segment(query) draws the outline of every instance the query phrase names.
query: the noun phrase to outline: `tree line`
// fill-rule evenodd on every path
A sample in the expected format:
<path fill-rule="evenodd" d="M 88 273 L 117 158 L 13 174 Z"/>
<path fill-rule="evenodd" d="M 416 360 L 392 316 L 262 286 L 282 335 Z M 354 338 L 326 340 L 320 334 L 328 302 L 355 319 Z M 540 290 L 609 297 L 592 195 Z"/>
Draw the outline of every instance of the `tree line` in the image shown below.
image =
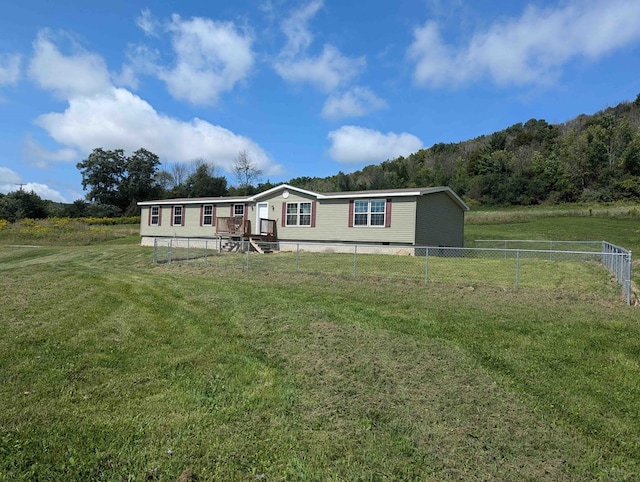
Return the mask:
<path fill-rule="evenodd" d="M 640 93 L 634 102 L 624 102 L 591 115 L 581 115 L 562 124 L 550 124 L 544 120 L 532 119 L 524 123 L 518 123 L 498 132 L 459 143 L 439 143 L 405 157 L 399 157 L 346 174 L 342 172 L 326 177 L 300 177 L 289 180 L 288 184 L 319 192 L 332 192 L 448 185 L 469 202 L 490 205 L 526 205 L 568 202 L 607 202 L 624 199 L 640 200 Z M 87 158 L 76 164 L 82 175 L 82 186 L 87 192 L 86 199 L 63 205 L 41 200 L 36 193 L 19 191 L 0 196 L 0 219 L 36 218 L 58 215 L 75 217 L 133 215 L 138 213 L 137 202 L 154 199 L 251 195 L 276 186 L 269 182 L 261 183 L 261 172 L 245 151 L 238 154 L 231 169 L 237 184 L 229 187 L 227 177 L 218 174 L 216 166 L 201 159 L 192 162 L 168 164 L 163 170 L 157 155 L 141 147 L 128 157 L 122 149 L 108 150 L 97 147 Z"/>
<path fill-rule="evenodd" d="M 299 177 L 289 181 L 292 185 L 321 192 L 346 191 L 447 185 L 469 201 L 487 205 L 530 205 L 544 203 L 579 202 L 606 202 L 624 199 L 640 199 L 640 93 L 634 102 L 625 102 L 592 115 L 583 115 L 562 124 L 550 124 L 543 120 L 532 119 L 524 123 L 518 123 L 493 134 L 458 143 L 439 143 L 405 157 L 400 157 L 347 174 L 342 172 L 325 178 Z"/>
<path fill-rule="evenodd" d="M 54 216 L 83 217 L 101 217 L 128 216 L 140 214 L 137 202 L 156 199 L 200 197 L 217 197 L 254 194 L 275 186 L 268 182 L 255 184 L 261 177 L 261 171 L 244 150 L 240 152 L 233 163 L 232 172 L 238 184 L 230 187 L 225 176 L 217 175 L 215 166 L 200 159 L 187 163 L 168 164 L 166 169 L 161 169 L 159 156 L 141 147 L 128 157 L 123 149 L 107 150 L 96 147 L 88 157 L 76 164 L 82 176 L 82 186 L 87 192 L 85 199 L 76 200 L 71 205 L 42 200 L 36 193 L 19 190 L 6 195 L 0 194 L 0 218 L 12 221 L 25 218 L 39 219 Z"/>
<path fill-rule="evenodd" d="M 126 156 L 122 149 L 108 150 L 97 148 L 84 160 L 76 165 L 82 174 L 82 187 L 88 191 L 86 198 L 90 201 L 97 204 L 115 207 L 120 212 L 129 215 L 138 214 L 137 202 L 155 199 L 201 197 L 217 197 L 252 194 L 263 186 L 254 187 L 252 183 L 260 178 L 261 172 L 245 151 L 240 151 L 233 164 L 232 171 L 238 182 L 237 186 L 229 186 L 226 176 L 217 175 L 215 166 L 199 158 L 190 164 L 178 163 L 170 164 L 167 169 L 159 169 L 160 161 L 157 155 L 143 148 L 136 151 L 130 156 Z"/>

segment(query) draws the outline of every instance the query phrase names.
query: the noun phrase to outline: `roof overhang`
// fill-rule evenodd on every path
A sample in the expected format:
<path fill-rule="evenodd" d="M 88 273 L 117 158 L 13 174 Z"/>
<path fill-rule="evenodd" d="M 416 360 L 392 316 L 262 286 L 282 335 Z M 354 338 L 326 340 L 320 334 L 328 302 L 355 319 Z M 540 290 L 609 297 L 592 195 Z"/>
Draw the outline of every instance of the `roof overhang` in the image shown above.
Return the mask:
<path fill-rule="evenodd" d="M 244 197 L 231 198 L 233 197 L 223 198 L 218 197 L 216 198 L 177 198 L 158 200 L 144 201 L 136 203 L 139 206 L 166 205 L 171 205 L 182 204 L 186 205 L 193 204 L 210 204 L 223 203 L 227 204 L 231 203 L 235 203 L 239 204 L 248 202 L 250 198 Z"/>
<path fill-rule="evenodd" d="M 315 192 L 303 189 L 293 186 L 286 184 L 281 184 L 268 190 L 254 195 L 249 198 L 250 201 L 256 201 L 262 198 L 267 197 L 276 192 L 284 190 L 293 191 L 306 195 L 313 197 L 319 198 L 320 194 Z"/>
<path fill-rule="evenodd" d="M 400 197 L 415 197 L 428 195 L 442 192 L 446 194 L 464 210 L 467 211 L 471 208 L 451 189 L 445 185 L 440 187 L 426 188 L 417 188 L 414 190 L 400 190 L 378 191 L 351 192 L 337 193 L 325 195 L 320 194 L 318 199 L 338 199 L 377 198 Z"/>
<path fill-rule="evenodd" d="M 277 192 L 286 190 L 295 192 L 315 198 L 319 200 L 346 199 L 363 199 L 397 197 L 415 197 L 428 195 L 438 193 L 445 193 L 464 210 L 468 211 L 470 208 L 452 189 L 446 186 L 437 187 L 395 190 L 365 191 L 351 192 L 331 193 L 323 194 L 303 189 L 287 184 L 281 184 L 261 193 L 252 196 L 232 197 L 200 198 L 190 198 L 172 199 L 138 202 L 138 206 L 189 204 L 213 204 L 222 203 L 226 204 L 256 202 Z"/>

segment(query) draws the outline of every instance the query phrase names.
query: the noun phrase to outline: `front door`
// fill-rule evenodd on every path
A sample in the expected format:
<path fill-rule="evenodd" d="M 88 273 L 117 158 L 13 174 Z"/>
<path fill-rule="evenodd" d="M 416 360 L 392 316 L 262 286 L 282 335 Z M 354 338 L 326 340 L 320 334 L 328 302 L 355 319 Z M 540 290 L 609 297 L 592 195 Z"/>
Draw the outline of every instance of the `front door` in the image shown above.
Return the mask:
<path fill-rule="evenodd" d="M 260 219 L 268 219 L 268 208 L 269 206 L 267 202 L 262 203 L 257 203 L 256 232 L 259 234 L 268 234 L 264 232 L 260 222 Z"/>

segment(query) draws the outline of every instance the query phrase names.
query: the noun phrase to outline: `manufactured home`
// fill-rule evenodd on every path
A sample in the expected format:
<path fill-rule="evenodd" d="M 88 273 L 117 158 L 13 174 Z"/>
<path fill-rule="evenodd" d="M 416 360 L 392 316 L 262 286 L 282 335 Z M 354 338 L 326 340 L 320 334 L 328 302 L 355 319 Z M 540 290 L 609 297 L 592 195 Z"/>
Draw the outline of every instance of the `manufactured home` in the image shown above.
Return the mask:
<path fill-rule="evenodd" d="M 315 243 L 349 243 L 398 246 L 443 246 L 462 247 L 464 242 L 464 213 L 470 208 L 449 187 L 414 188 L 326 193 L 319 193 L 284 184 L 252 196 L 168 199 L 141 202 L 141 244 L 153 245 L 156 238 L 182 238 L 279 241 Z"/>

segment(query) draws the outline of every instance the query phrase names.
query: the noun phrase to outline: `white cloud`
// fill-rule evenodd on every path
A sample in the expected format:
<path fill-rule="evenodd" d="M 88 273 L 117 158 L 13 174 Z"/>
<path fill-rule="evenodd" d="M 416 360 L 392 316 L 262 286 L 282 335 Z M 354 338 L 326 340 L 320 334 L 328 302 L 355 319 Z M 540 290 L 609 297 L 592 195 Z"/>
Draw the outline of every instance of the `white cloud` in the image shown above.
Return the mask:
<path fill-rule="evenodd" d="M 15 191 L 20 187 L 12 183 L 10 184 L 4 184 L 0 183 L 0 193 L 7 194 L 11 192 Z"/>
<path fill-rule="evenodd" d="M 2 187 L 12 185 L 21 182 L 21 178 L 19 174 L 9 168 L 0 166 L 0 178 L 2 181 Z M 14 190 L 13 188 L 9 190 Z M 5 190 L 4 192 L 9 192 Z"/>
<path fill-rule="evenodd" d="M 640 40 L 640 3 L 635 0 L 611 0 L 606 2 L 593 1 L 573 1 L 559 8 L 540 9 L 533 6 L 528 6 L 521 17 L 495 23 L 487 31 L 475 33 L 466 47 L 456 48 L 444 43 L 438 25 L 431 21 L 414 30 L 414 40 L 408 51 L 408 55 L 415 63 L 414 80 L 417 84 L 434 87 L 464 84 L 488 77 L 499 85 L 545 84 L 553 80 L 560 74 L 563 65 L 574 58 L 579 57 L 595 60 L 621 47 Z"/>
<path fill-rule="evenodd" d="M 355 87 L 340 95 L 330 96 L 325 103 L 322 112 L 322 116 L 329 119 L 338 119 L 348 117 L 354 117 L 363 116 L 373 111 L 387 107 L 386 102 L 378 97 L 369 89 L 365 87 Z"/>
<path fill-rule="evenodd" d="M 308 27 L 308 23 L 322 7 L 324 2 L 321 0 L 315 0 L 295 11 L 287 18 L 282 22 L 281 27 L 283 32 L 287 38 L 287 42 L 281 54 L 286 57 L 293 57 L 307 49 L 312 44 L 313 36 Z"/>
<path fill-rule="evenodd" d="M 202 158 L 229 171 L 239 152 L 245 150 L 265 174 L 277 174 L 281 167 L 274 164 L 262 148 L 250 139 L 236 134 L 224 128 L 196 118 L 187 123 L 158 113 L 144 100 L 125 89 L 113 87 L 107 91 L 90 97 L 76 97 L 69 100 L 69 107 L 62 113 L 50 113 L 37 117 L 36 124 L 43 128 L 58 143 L 87 155 L 97 146 L 107 149 L 122 148 L 130 152 L 143 147 L 157 154 L 164 161 L 179 162 Z"/>
<path fill-rule="evenodd" d="M 349 58 L 342 55 L 338 49 L 331 45 L 327 44 L 320 55 L 316 57 L 306 57 L 280 61 L 274 64 L 276 72 L 286 81 L 294 83 L 310 83 L 323 92 L 329 92 L 348 82 L 361 73 L 366 65 L 365 57 Z"/>
<path fill-rule="evenodd" d="M 373 130 L 357 126 L 345 126 L 330 132 L 328 136 L 332 143 L 329 152 L 330 157 L 338 162 L 351 163 L 380 162 L 385 160 L 408 155 L 422 148 L 422 141 L 414 135 L 406 133 L 397 134 L 392 132 L 386 134 Z"/>
<path fill-rule="evenodd" d="M 122 87 L 127 87 L 135 91 L 138 88 L 139 84 L 136 68 L 130 64 L 123 64 L 121 72 L 116 74 L 112 74 L 113 81 L 115 85 Z"/>
<path fill-rule="evenodd" d="M 287 39 L 286 43 L 273 65 L 277 73 L 285 80 L 292 83 L 309 83 L 324 92 L 329 92 L 347 83 L 362 72 L 366 66 L 366 59 L 362 57 L 352 58 L 344 56 L 336 47 L 330 44 L 325 44 L 320 54 L 315 56 L 307 54 L 313 38 L 307 24 L 323 5 L 322 0 L 316 0 L 295 11 L 281 23 L 281 28 Z"/>
<path fill-rule="evenodd" d="M 20 77 L 20 71 L 21 57 L 17 54 L 0 54 L 0 86 L 13 84 L 17 83 Z"/>
<path fill-rule="evenodd" d="M 157 74 L 158 69 L 157 65 L 160 58 L 160 53 L 157 49 L 153 49 L 144 45 L 129 45 L 126 55 L 128 64 L 132 66 L 136 72 L 141 72 L 145 74 Z"/>
<path fill-rule="evenodd" d="M 66 147 L 61 148 L 55 151 L 48 150 L 41 146 L 31 135 L 27 134 L 25 137 L 22 156 L 25 161 L 40 168 L 45 168 L 53 162 L 70 162 L 77 161 L 79 156 L 78 152 L 74 149 Z"/>
<path fill-rule="evenodd" d="M 27 192 L 34 192 L 40 196 L 41 198 L 59 202 L 67 202 L 65 198 L 57 191 L 45 184 L 29 182 L 30 183 L 22 183 L 22 179 L 20 175 L 8 168 L 4 167 L 0 167 L 0 192 L 7 194 L 21 189 Z"/>
<path fill-rule="evenodd" d="M 248 76 L 254 63 L 254 54 L 251 49 L 253 39 L 251 33 L 239 31 L 232 22 L 218 22 L 208 19 L 196 17 L 189 20 L 184 20 L 174 14 L 168 28 L 172 35 L 172 43 L 176 58 L 175 66 L 171 69 L 158 67 L 158 76 L 165 81 L 171 95 L 178 99 L 185 100 L 194 104 L 215 104 L 220 94 L 231 89 Z"/>
<path fill-rule="evenodd" d="M 61 148 L 55 151 L 46 150 L 28 135 L 25 140 L 23 156 L 31 163 L 43 168 L 54 162 L 78 161 L 78 157 L 88 155 L 96 146 L 108 149 L 122 148 L 130 152 L 143 147 L 159 155 L 163 161 L 177 162 L 203 158 L 228 171 L 240 151 L 245 151 L 266 175 L 275 175 L 281 172 L 281 167 L 273 162 L 260 146 L 250 139 L 198 118 L 185 122 L 156 112 L 150 104 L 124 88 L 115 87 L 110 81 L 105 62 L 100 56 L 83 51 L 76 45 L 76 54 L 64 56 L 50 39 L 47 32 L 41 32 L 34 44 L 35 54 L 30 67 L 30 74 L 42 86 L 64 96 L 69 104 L 63 113 L 54 112 L 42 115 L 35 120 Z M 220 55 L 228 60 L 236 54 L 231 45 L 225 43 L 225 39 L 234 44 L 236 39 L 226 23 L 213 29 L 216 24 L 202 19 L 194 19 L 189 22 L 181 22 L 178 17 L 174 17 L 175 28 L 184 28 L 185 39 L 179 33 L 178 48 L 184 57 L 204 55 L 211 43 L 221 50 Z M 154 52 L 147 49 L 136 49 L 142 67 L 151 70 Z M 134 84 L 136 80 L 132 73 L 123 68 L 119 84 Z M 202 45 L 190 51 L 190 31 Z M 234 66 L 222 66 L 223 76 L 230 69 L 233 78 Z M 205 81 L 194 72 L 195 84 Z M 46 76 L 47 68 L 53 69 L 51 75 Z M 199 33 L 211 33 L 214 39 Z"/>
<path fill-rule="evenodd" d="M 149 9 L 142 9 L 140 16 L 136 20 L 136 24 L 146 35 L 154 37 L 158 36 L 157 32 L 159 28 L 159 23 L 152 15 Z"/>
<path fill-rule="evenodd" d="M 126 56 L 126 61 L 123 63 L 121 72 L 116 74 L 112 74 L 113 83 L 120 87 L 127 87 L 133 90 L 138 89 L 139 85 L 138 75 L 141 74 L 158 76 L 161 69 L 158 65 L 160 54 L 158 50 L 152 49 L 144 45 L 136 45 L 130 44 L 127 49 Z"/>
<path fill-rule="evenodd" d="M 63 197 L 61 193 L 52 188 L 45 184 L 37 183 L 32 183 L 30 182 L 21 187 L 23 190 L 29 192 L 33 191 L 34 192 L 43 199 L 44 199 L 65 203 L 69 201 Z"/>
<path fill-rule="evenodd" d="M 49 31 L 43 30 L 38 35 L 34 43 L 34 55 L 30 63 L 28 71 L 31 78 L 43 88 L 54 92 L 63 98 L 68 98 L 80 95 L 92 95 L 108 89 L 111 85 L 108 70 L 102 57 L 85 51 L 67 35 L 62 35 L 70 42 L 73 54 L 64 56 L 53 42 Z"/>

